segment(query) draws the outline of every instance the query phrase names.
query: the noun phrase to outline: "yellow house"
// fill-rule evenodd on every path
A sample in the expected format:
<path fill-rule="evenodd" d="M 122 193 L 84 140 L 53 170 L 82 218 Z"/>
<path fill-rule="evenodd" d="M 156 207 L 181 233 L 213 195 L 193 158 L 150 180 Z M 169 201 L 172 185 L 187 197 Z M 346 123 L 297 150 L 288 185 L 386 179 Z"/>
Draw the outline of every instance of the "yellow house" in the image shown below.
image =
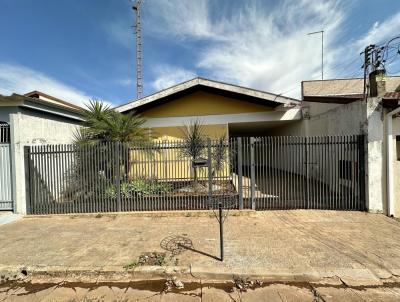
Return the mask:
<path fill-rule="evenodd" d="M 182 83 L 135 101 L 120 106 L 115 109 L 123 114 L 132 111 L 138 112 L 146 121 L 144 127 L 151 129 L 152 135 L 159 144 L 158 152 L 149 159 L 145 152 L 131 151 L 130 157 L 132 161 L 130 172 L 137 177 L 141 177 L 174 180 L 191 178 L 193 174 L 193 168 L 190 160 L 180 157 L 182 147 L 172 147 L 175 141 L 181 140 L 184 134 L 182 128 L 197 121 L 202 125 L 203 134 L 212 139 L 227 138 L 239 136 L 259 136 L 266 135 L 281 125 L 297 121 L 301 118 L 301 114 L 298 100 L 262 91 L 219 82 L 201 78 L 196 78 L 189 81 Z M 222 177 L 229 175 L 229 162 L 216 175 Z M 207 169 L 201 169 L 199 178 L 207 178 Z"/>
<path fill-rule="evenodd" d="M 147 120 L 143 127 L 153 129 L 153 135 L 159 140 L 173 140 L 182 138 L 181 127 L 189 124 L 196 120 L 202 124 L 205 134 L 211 138 L 243 136 L 250 136 L 265 135 L 275 127 L 301 119 L 300 101 L 295 99 L 271 93 L 224 83 L 201 78 L 196 78 L 120 106 L 115 109 L 123 114 L 134 110 Z"/>

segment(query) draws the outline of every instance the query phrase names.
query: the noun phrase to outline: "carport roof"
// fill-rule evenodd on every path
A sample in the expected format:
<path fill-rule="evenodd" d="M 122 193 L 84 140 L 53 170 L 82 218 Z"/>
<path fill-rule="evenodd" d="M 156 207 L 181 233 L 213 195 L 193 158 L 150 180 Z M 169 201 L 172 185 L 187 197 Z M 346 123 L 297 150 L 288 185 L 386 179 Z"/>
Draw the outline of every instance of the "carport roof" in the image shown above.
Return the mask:
<path fill-rule="evenodd" d="M 300 104 L 300 101 L 296 99 L 284 96 L 250 88 L 225 83 L 198 77 L 191 80 L 173 86 L 137 100 L 131 101 L 114 109 L 120 112 L 123 112 L 149 106 L 156 105 L 161 102 L 166 101 L 175 97 L 184 95 L 200 89 L 228 96 L 239 98 L 273 107 L 277 107 L 281 105 L 296 105 Z"/>

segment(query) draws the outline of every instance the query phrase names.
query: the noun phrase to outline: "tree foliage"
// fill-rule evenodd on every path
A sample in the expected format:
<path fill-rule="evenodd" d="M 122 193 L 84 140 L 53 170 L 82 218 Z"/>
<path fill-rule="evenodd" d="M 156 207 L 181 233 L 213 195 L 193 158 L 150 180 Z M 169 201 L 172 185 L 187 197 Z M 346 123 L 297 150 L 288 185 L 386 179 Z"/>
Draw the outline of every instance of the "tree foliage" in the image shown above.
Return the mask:
<path fill-rule="evenodd" d="M 75 135 L 75 141 L 80 144 L 106 142 L 120 142 L 124 143 L 143 142 L 148 142 L 151 138 L 147 129 L 142 127 L 145 121 L 144 119 L 134 112 L 123 114 L 111 108 L 103 102 L 98 100 L 91 100 L 87 106 L 87 108 L 82 110 L 82 114 L 84 121 L 82 126 Z"/>

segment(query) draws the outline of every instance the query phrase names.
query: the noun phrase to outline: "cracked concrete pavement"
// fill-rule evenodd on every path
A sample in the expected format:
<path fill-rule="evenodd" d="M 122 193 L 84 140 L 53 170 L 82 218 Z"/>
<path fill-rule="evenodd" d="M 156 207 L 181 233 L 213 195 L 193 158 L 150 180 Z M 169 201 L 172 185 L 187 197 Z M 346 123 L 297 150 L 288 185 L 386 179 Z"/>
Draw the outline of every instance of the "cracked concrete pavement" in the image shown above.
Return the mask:
<path fill-rule="evenodd" d="M 71 216 L 28 217 L 0 227 L 0 271 L 17 272 L 26 267 L 28 274 L 37 271 L 51 273 L 86 272 L 89 280 L 94 273 L 105 271 L 121 275 L 118 280 L 134 278 L 136 273 L 143 272 L 141 276 L 158 277 L 185 271 L 194 278 L 211 280 L 220 279 L 230 280 L 233 275 L 244 275 L 272 281 L 315 281 L 339 277 L 345 284 L 378 284 L 400 275 L 400 223 L 383 215 L 358 212 L 296 210 L 282 211 L 251 212 L 246 214 L 231 212 L 225 224 L 225 262 L 216 259 L 219 255 L 218 224 L 213 216 L 190 213 L 175 213 Z M 122 267 L 135 261 L 144 252 L 165 252 L 167 256 L 162 267 L 141 267 L 132 269 L 134 275 Z M 174 255 L 162 246 L 163 239 L 181 236 L 191 239 L 192 247 Z"/>
<path fill-rule="evenodd" d="M 149 282 L 134 283 L 82 284 L 73 283 L 49 284 L 11 284 L 0 286 L 0 301 L 27 302 L 71 302 L 84 301 L 88 302 L 103 301 L 125 302 L 134 301 L 175 301 L 196 302 L 253 301 L 284 302 L 288 301 L 299 302 L 323 302 L 346 301 L 350 302 L 381 301 L 387 302 L 400 300 L 400 284 L 386 284 L 385 286 L 352 288 L 344 286 L 337 286 L 305 283 L 293 284 L 276 283 L 266 284 L 244 291 L 240 291 L 234 287 L 233 283 L 206 283 L 198 282 L 185 284 L 185 288 L 165 293 L 163 280 Z"/>

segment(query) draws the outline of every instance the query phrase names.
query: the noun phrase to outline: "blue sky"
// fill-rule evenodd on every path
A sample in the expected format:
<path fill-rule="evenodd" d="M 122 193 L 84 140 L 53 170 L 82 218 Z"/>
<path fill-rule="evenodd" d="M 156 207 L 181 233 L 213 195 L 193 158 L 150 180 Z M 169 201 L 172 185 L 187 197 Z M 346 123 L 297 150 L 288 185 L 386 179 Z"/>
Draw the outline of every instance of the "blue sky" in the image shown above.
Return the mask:
<path fill-rule="evenodd" d="M 320 38 L 316 36 L 306 36 L 308 32 L 325 29 L 325 78 L 362 76 L 360 52 L 367 44 L 380 42 L 400 34 L 400 0 L 356 0 L 352 1 L 312 0 L 143 0 L 143 47 L 144 91 L 146 95 L 179 82 L 192 78 L 196 75 L 292 96 L 299 96 L 301 80 L 319 79 L 320 75 Z M 80 104 L 91 98 L 103 99 L 115 105 L 124 103 L 135 98 L 135 43 L 132 26 L 134 19 L 129 0 L 0 0 L 0 94 L 21 93 L 37 90 Z M 387 67 L 391 74 L 400 74 L 399 59 Z"/>

